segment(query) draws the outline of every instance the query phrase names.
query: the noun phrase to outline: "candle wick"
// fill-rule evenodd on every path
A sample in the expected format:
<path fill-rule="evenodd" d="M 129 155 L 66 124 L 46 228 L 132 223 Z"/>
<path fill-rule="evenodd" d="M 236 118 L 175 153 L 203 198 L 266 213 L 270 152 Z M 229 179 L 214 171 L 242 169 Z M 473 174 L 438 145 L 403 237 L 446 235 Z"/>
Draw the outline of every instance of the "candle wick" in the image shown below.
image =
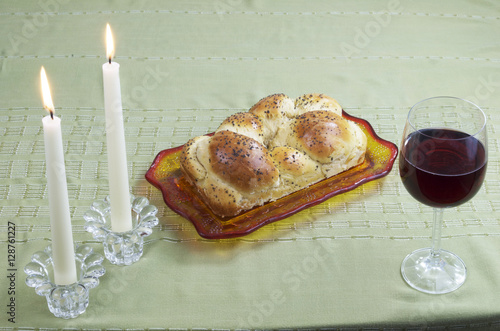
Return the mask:
<path fill-rule="evenodd" d="M 109 64 L 111 64 L 112 60 L 110 55 L 109 60 Z"/>
<path fill-rule="evenodd" d="M 50 111 L 50 116 L 52 120 L 54 119 L 54 115 L 53 111 Z"/>

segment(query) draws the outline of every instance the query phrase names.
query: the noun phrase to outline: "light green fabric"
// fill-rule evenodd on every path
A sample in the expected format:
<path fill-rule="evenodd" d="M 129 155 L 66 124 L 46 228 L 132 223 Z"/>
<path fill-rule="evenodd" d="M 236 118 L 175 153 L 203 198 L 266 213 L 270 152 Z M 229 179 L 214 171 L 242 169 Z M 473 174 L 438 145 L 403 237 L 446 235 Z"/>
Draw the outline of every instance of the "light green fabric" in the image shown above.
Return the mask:
<path fill-rule="evenodd" d="M 0 3 L 0 215 L 0 328 L 129 328 L 231 329 L 242 328 L 390 328 L 444 326 L 487 328 L 500 325 L 500 193 L 498 129 L 500 104 L 500 3 L 493 1 L 396 1 L 254 1 L 232 0 L 200 1 L 117 1 L 25 0 Z M 469 272 L 465 286 L 450 294 L 431 297 L 413 290 L 403 282 L 399 270 L 402 259 L 412 250 L 430 245 L 432 211 L 413 200 L 402 186 L 395 166 L 389 175 L 241 238 L 215 241 L 200 238 L 190 223 L 164 206 L 160 192 L 147 183 L 143 177 L 158 151 L 185 143 L 189 138 L 213 131 L 227 115 L 248 109 L 261 98 L 280 91 L 294 98 L 307 92 L 322 92 L 337 99 L 348 113 L 368 120 L 380 136 L 399 145 L 408 108 L 423 98 L 442 94 L 468 98 L 482 106 L 489 117 L 490 152 L 487 178 L 474 200 L 446 211 L 442 245 L 465 259 Z M 106 272 L 97 288 L 91 291 L 88 312 L 73 320 L 56 319 L 48 310 L 45 300 L 24 284 L 23 268 L 34 252 L 50 245 L 50 234 L 41 118 L 45 115 L 40 97 L 39 72 L 43 64 L 49 77 L 57 114 L 62 117 L 68 186 L 75 241 L 89 243 L 100 253 L 102 249 L 83 228 L 83 214 L 93 201 L 106 197 L 108 190 L 101 65 L 105 62 L 104 33 L 108 21 L 115 35 L 116 60 L 120 65 L 129 169 L 133 193 L 147 196 L 159 209 L 160 224 L 147 239 L 143 258 L 132 266 L 118 267 L 105 262 Z M 16 324 L 8 322 L 7 221 L 15 223 Z"/>

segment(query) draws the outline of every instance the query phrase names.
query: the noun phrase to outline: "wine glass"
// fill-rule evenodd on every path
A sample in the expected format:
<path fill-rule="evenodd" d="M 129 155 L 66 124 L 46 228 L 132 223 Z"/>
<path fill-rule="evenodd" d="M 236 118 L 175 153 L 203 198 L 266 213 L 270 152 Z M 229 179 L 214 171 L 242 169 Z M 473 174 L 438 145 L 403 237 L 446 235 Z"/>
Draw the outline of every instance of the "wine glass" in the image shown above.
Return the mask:
<path fill-rule="evenodd" d="M 457 289 L 465 282 L 467 270 L 464 262 L 454 253 L 441 249 L 441 232 L 444 209 L 460 205 L 473 197 L 479 190 L 485 177 L 487 164 L 487 144 L 486 117 L 484 113 L 477 105 L 460 98 L 443 96 L 426 99 L 414 105 L 409 112 L 403 134 L 399 159 L 399 169 L 402 182 L 409 193 L 419 202 L 434 208 L 434 216 L 431 247 L 419 249 L 409 254 L 402 262 L 401 273 L 406 282 L 412 287 L 425 293 L 438 294 L 448 293 Z"/>

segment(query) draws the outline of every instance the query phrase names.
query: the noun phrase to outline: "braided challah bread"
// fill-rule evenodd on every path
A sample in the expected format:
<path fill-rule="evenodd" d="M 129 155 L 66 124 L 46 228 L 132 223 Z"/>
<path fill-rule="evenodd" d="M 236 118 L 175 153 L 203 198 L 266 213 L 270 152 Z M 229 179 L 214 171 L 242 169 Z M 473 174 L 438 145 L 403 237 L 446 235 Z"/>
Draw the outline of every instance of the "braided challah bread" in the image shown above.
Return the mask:
<path fill-rule="evenodd" d="M 180 162 L 181 169 L 187 180 L 197 188 L 206 203 L 214 213 L 220 216 L 234 216 L 241 212 L 277 199 L 360 164 L 364 161 L 367 140 L 365 135 L 357 125 L 342 117 L 342 109 L 336 100 L 322 94 L 306 94 L 294 100 L 283 94 L 275 94 L 262 99 L 247 112 L 237 113 L 224 120 L 213 136 L 199 136 L 188 141 L 182 150 Z"/>

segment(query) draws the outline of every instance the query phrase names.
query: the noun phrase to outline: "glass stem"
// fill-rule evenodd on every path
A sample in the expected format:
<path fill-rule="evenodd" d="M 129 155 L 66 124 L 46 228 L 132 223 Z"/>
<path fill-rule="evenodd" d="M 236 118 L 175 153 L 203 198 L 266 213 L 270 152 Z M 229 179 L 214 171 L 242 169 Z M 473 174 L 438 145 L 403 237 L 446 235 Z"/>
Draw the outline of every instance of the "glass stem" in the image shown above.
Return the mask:
<path fill-rule="evenodd" d="M 434 263 L 438 264 L 440 259 L 441 245 L 441 232 L 443 220 L 443 208 L 434 208 L 433 225 L 432 237 L 431 254 L 431 258 Z"/>

